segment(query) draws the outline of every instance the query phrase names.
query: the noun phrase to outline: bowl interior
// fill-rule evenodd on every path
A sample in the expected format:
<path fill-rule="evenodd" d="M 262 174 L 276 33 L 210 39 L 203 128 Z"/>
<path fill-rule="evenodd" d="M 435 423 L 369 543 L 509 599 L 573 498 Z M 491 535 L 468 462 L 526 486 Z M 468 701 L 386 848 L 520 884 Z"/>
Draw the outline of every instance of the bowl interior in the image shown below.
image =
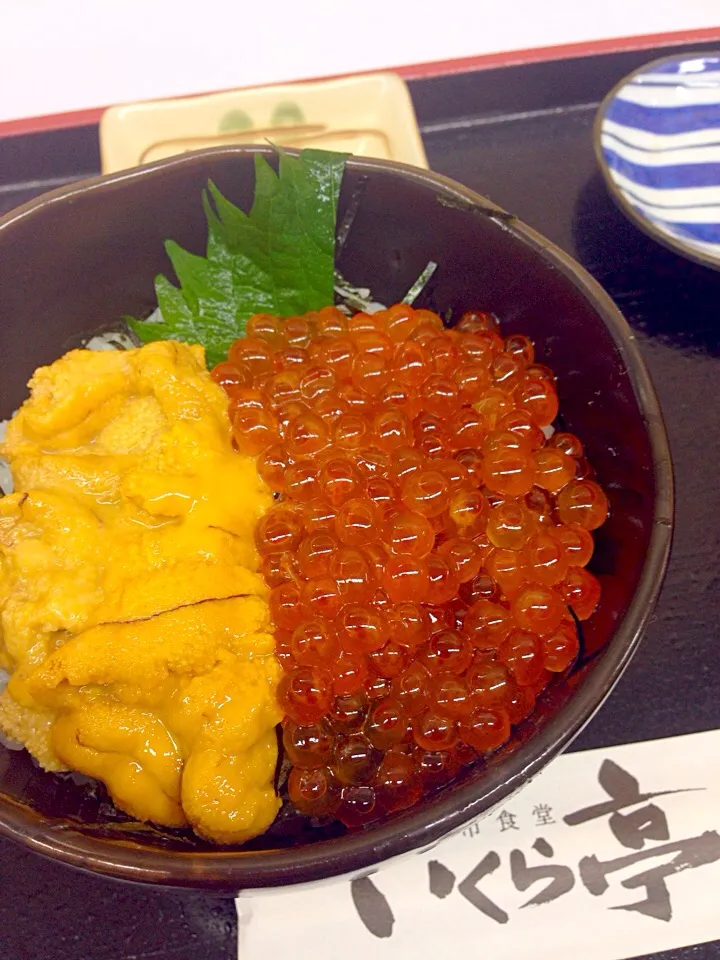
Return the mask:
<path fill-rule="evenodd" d="M 315 830 L 283 814 L 269 832 L 240 850 L 218 851 L 189 835 L 138 825 L 112 807 L 102 789 L 39 771 L 26 753 L 0 748 L 0 828 L 61 859 L 125 877 L 166 882 L 233 887 L 295 882 L 356 869 L 434 840 L 492 806 L 533 774 L 578 731 L 611 688 L 634 647 L 659 585 L 669 542 L 670 478 L 665 446 L 664 434 L 652 390 L 622 321 L 608 300 L 582 271 L 514 219 L 442 178 L 396 166 L 356 159 L 348 164 L 341 200 L 341 217 L 351 204 L 358 208 L 338 263 L 348 281 L 372 287 L 374 298 L 387 303 L 400 299 L 430 259 L 440 266 L 419 303 L 455 318 L 470 307 L 496 312 L 506 332 L 524 332 L 535 340 L 538 358 L 557 373 L 563 427 L 579 435 L 611 502 L 611 517 L 598 534 L 591 568 L 603 582 L 603 598 L 598 612 L 585 627 L 583 659 L 572 676 L 558 680 L 505 749 L 414 810 L 361 834 L 347 835 L 340 825 Z M 162 243 L 168 237 L 201 254 L 207 234 L 199 196 L 209 177 L 235 202 L 248 209 L 254 186 L 252 150 L 232 149 L 181 158 L 63 193 L 0 221 L 0 419 L 9 416 L 25 397 L 27 380 L 37 366 L 52 361 L 84 336 L 129 315 L 144 316 L 154 307 L 153 277 L 159 272 L 172 276 Z M 658 540 L 658 514 L 664 514 L 663 533 Z"/>

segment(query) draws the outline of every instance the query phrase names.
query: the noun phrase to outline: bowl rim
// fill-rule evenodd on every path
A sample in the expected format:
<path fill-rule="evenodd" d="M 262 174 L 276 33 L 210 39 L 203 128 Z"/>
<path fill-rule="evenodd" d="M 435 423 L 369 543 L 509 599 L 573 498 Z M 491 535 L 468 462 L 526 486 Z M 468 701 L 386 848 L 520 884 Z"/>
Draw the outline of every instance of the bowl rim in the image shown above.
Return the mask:
<path fill-rule="evenodd" d="M 607 112 L 621 90 L 636 77 L 655 67 L 668 63 L 682 61 L 700 57 L 707 58 L 711 57 L 720 58 L 720 49 L 709 51 L 698 51 L 695 55 L 683 53 L 679 55 L 663 57 L 650 61 L 623 77 L 603 98 L 597 111 L 593 125 L 592 136 L 595 157 L 607 188 L 614 202 L 625 216 L 647 235 L 673 253 L 714 270 L 720 270 L 720 256 L 714 256 L 686 245 L 679 239 L 663 231 L 638 213 L 613 178 L 602 148 L 602 134 Z"/>
<path fill-rule="evenodd" d="M 349 157 L 347 166 L 364 174 L 386 171 L 443 194 L 448 201 L 492 218 L 565 276 L 594 308 L 610 334 L 624 364 L 646 427 L 652 454 L 655 500 L 651 538 L 636 592 L 594 669 L 595 683 L 581 686 L 558 714 L 478 783 L 459 785 L 450 796 L 439 795 L 429 808 L 406 813 L 362 831 L 304 846 L 266 851 L 215 850 L 180 853 L 160 848 L 139 850 L 137 844 L 80 833 L 65 821 L 40 820 L 17 801 L 0 798 L 0 833 L 42 854 L 80 868 L 123 880 L 230 891 L 293 885 L 337 877 L 370 874 L 383 863 L 414 852 L 426 850 L 498 805 L 519 789 L 579 734 L 616 684 L 635 651 L 658 596 L 668 562 L 673 526 L 673 476 L 668 441 L 658 400 L 634 334 L 614 302 L 586 270 L 549 240 L 480 194 L 442 175 L 393 161 Z M 76 195 L 112 190 L 138 178 L 151 179 L 178 165 L 202 166 L 205 160 L 274 153 L 270 147 L 251 145 L 209 149 L 166 159 L 138 168 L 76 182 L 35 198 L 0 218 L 0 242 L 15 224 L 41 212 L 46 206 L 71 201 Z"/>

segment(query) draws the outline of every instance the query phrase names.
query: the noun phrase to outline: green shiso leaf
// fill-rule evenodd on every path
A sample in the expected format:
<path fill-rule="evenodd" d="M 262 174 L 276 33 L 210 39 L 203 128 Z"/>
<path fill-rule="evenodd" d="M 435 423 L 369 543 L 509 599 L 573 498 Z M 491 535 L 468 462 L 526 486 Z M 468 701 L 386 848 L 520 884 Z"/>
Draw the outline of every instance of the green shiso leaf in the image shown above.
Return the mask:
<path fill-rule="evenodd" d="M 155 282 L 160 318 L 147 321 L 128 319 L 128 324 L 142 342 L 171 338 L 204 345 L 209 367 L 225 359 L 230 344 L 244 333 L 247 320 L 252 314 L 265 312 L 288 317 L 333 304 L 335 237 L 338 200 L 347 155 L 319 150 L 305 150 L 296 158 L 280 151 L 278 175 L 261 155 L 255 157 L 256 184 L 253 206 L 248 215 L 233 204 L 210 182 L 202 198 L 209 229 L 206 257 L 193 255 L 171 240 L 165 245 L 180 286 L 176 287 L 162 275 Z"/>

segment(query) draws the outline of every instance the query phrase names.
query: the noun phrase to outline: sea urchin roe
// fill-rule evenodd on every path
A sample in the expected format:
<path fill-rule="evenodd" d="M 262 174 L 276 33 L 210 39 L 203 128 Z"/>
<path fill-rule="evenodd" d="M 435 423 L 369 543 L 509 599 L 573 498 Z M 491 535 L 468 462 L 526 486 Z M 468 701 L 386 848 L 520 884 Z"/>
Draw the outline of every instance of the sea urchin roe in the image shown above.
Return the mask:
<path fill-rule="evenodd" d="M 224 363 L 211 380 L 201 348 L 166 340 L 123 351 L 74 350 L 33 374 L 29 397 L 8 427 L 3 453 L 11 464 L 16 492 L 0 499 L 0 665 L 13 674 L 0 699 L 0 726 L 10 737 L 21 738 L 46 770 L 72 769 L 103 781 L 116 804 L 134 817 L 177 828 L 190 825 L 200 834 L 221 843 L 239 843 L 267 829 L 280 806 L 272 783 L 277 759 L 275 727 L 282 715 L 276 697 L 281 660 L 288 660 L 287 637 L 276 637 L 278 659 L 274 656 L 265 583 L 259 573 L 254 531 L 267 581 L 284 591 L 302 527 L 291 505 L 260 521 L 273 499 L 256 472 L 254 461 L 233 451 L 222 384 L 243 416 L 266 415 L 253 381 L 274 362 L 272 349 L 262 340 L 246 341 L 233 354 L 238 377 Z"/>
<path fill-rule="evenodd" d="M 598 581 L 585 569 L 593 550 L 592 531 L 606 519 L 607 498 L 582 461 L 583 447 L 574 435 L 558 434 L 548 443 L 544 432 L 559 410 L 554 375 L 536 360 L 532 341 L 518 333 L 501 339 L 497 320 L 488 313 L 468 312 L 448 331 L 436 314 L 404 305 L 347 319 L 333 308 L 277 325 L 265 316 L 250 322 L 254 343 L 230 351 L 239 371 L 220 364 L 214 376 L 227 389 L 238 447 L 257 450 L 259 471 L 280 498 L 264 520 L 256 536 L 270 587 L 271 612 L 279 629 L 278 650 L 285 674 L 278 693 L 286 716 L 286 754 L 292 765 L 289 798 L 302 813 L 333 816 L 354 827 L 416 802 L 424 791 L 448 782 L 466 762 L 501 746 L 533 707 L 548 678 L 569 668 L 580 648 L 569 606 L 580 620 L 592 613 L 601 595 Z M 293 348 L 305 351 L 289 364 Z M 258 410 L 257 397 L 270 398 Z"/>

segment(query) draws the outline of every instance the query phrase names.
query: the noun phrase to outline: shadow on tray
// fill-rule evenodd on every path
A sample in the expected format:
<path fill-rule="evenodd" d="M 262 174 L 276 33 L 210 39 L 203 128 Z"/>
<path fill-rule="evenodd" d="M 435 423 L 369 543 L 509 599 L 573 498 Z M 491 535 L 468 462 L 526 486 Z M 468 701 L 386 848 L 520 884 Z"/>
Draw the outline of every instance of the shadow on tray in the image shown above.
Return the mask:
<path fill-rule="evenodd" d="M 610 294 L 636 331 L 682 349 L 699 351 L 720 357 L 720 272 L 694 263 L 674 254 L 640 231 L 616 206 L 605 186 L 601 174 L 597 173 L 585 185 L 576 203 L 573 221 L 573 239 L 577 257 Z"/>

